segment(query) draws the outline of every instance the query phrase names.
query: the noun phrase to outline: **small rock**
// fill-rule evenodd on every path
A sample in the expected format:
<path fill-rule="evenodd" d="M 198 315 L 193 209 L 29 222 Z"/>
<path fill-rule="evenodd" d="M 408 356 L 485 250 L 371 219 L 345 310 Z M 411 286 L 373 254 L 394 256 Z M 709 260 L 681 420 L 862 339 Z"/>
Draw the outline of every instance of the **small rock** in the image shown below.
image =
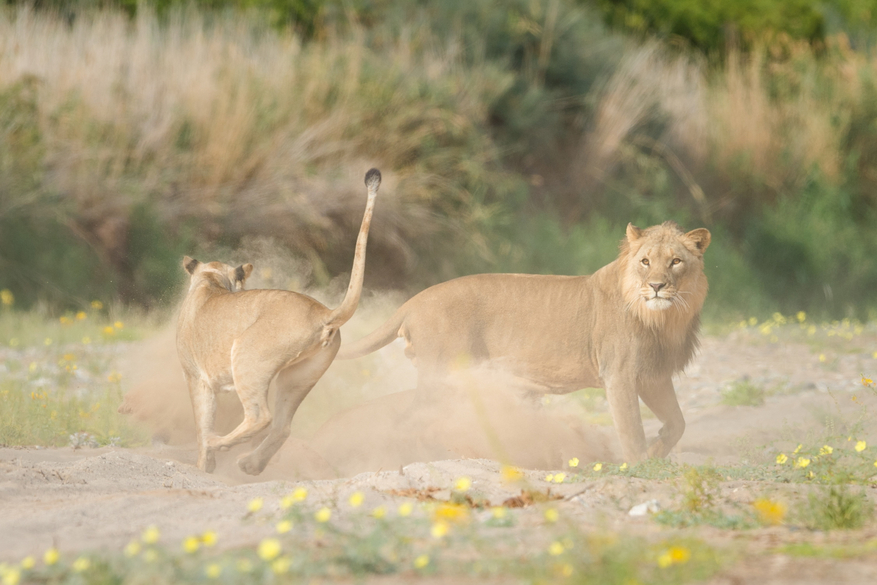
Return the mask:
<path fill-rule="evenodd" d="M 653 499 L 635 506 L 630 509 L 629 514 L 631 516 L 644 516 L 651 513 L 655 513 L 661 510 L 660 503 L 656 500 Z"/>

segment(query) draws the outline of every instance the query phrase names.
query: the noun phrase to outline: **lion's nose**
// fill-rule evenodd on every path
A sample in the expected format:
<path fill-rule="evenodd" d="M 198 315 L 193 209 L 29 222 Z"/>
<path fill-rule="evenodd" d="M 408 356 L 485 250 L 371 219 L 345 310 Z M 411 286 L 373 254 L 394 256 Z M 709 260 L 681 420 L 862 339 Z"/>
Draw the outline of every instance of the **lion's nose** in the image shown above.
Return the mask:
<path fill-rule="evenodd" d="M 653 288 L 656 293 L 661 289 L 666 286 L 666 283 L 649 283 L 649 285 Z"/>

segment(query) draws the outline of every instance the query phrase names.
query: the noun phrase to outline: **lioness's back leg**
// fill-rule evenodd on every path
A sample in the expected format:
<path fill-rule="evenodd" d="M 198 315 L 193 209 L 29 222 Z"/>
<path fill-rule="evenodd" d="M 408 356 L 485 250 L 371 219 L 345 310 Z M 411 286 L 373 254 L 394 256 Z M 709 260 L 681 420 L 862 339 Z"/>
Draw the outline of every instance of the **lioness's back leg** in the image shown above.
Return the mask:
<path fill-rule="evenodd" d="M 213 438 L 210 442 L 211 448 L 224 450 L 250 439 L 269 425 L 272 419 L 267 400 L 269 385 L 276 372 L 281 366 L 276 357 L 261 356 L 258 351 L 247 350 L 254 344 L 236 343 L 232 351 L 232 374 L 235 390 L 240 400 L 244 416 L 243 421 L 227 435 Z"/>
<path fill-rule="evenodd" d="M 657 437 L 650 442 L 648 452 L 648 457 L 666 457 L 681 438 L 685 429 L 685 423 L 671 379 L 667 378 L 655 381 L 650 384 L 643 384 L 640 389 L 640 396 L 645 404 L 663 424 Z"/>
<path fill-rule="evenodd" d="M 267 435 L 253 452 L 239 458 L 238 465 L 246 473 L 256 475 L 262 472 L 270 459 L 288 438 L 293 417 L 299 406 L 332 362 L 340 346 L 340 335 L 335 335 L 329 346 L 323 349 L 316 354 L 281 370 L 277 375 L 275 403 L 272 422 Z"/>

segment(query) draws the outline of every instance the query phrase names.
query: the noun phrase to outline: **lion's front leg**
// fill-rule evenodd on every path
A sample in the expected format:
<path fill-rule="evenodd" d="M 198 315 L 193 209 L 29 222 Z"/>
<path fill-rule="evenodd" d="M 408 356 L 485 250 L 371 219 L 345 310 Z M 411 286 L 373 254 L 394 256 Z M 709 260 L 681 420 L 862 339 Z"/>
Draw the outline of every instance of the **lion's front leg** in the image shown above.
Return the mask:
<path fill-rule="evenodd" d="M 640 396 L 645 404 L 663 424 L 657 437 L 650 442 L 648 452 L 648 457 L 666 457 L 681 438 L 685 429 L 685 422 L 673 385 L 670 376 L 642 384 L 640 388 Z"/>
<path fill-rule="evenodd" d="M 640 461 L 646 458 L 646 443 L 639 406 L 636 384 L 634 380 L 623 376 L 606 380 L 606 389 L 607 399 L 616 430 L 621 444 L 623 457 L 626 462 L 632 463 Z"/>
<path fill-rule="evenodd" d="M 215 467 L 215 450 L 209 446 L 210 440 L 216 437 L 214 430 L 216 403 L 214 391 L 207 383 L 192 376 L 187 376 L 194 415 L 198 450 L 197 468 L 212 474 Z"/>

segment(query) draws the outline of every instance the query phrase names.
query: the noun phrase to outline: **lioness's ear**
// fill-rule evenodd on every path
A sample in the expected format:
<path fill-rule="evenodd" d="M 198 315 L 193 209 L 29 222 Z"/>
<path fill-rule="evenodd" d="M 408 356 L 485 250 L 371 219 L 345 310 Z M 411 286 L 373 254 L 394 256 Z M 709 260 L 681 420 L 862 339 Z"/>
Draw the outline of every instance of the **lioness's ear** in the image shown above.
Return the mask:
<path fill-rule="evenodd" d="M 245 281 L 251 274 L 253 270 L 253 266 L 250 262 L 239 266 L 236 268 L 235 275 L 236 280 L 241 281 Z"/>
<path fill-rule="evenodd" d="M 200 263 L 197 259 L 194 259 L 188 256 L 184 256 L 182 264 L 184 268 L 190 275 L 193 274 L 195 270 Z"/>
<path fill-rule="evenodd" d="M 626 234 L 628 242 L 632 242 L 640 238 L 643 234 L 643 230 L 635 226 L 631 223 L 629 223 L 626 229 Z"/>
<path fill-rule="evenodd" d="M 711 242 L 711 233 L 705 228 L 699 228 L 687 233 L 686 237 L 693 241 L 695 245 L 701 254 L 704 252 Z"/>

